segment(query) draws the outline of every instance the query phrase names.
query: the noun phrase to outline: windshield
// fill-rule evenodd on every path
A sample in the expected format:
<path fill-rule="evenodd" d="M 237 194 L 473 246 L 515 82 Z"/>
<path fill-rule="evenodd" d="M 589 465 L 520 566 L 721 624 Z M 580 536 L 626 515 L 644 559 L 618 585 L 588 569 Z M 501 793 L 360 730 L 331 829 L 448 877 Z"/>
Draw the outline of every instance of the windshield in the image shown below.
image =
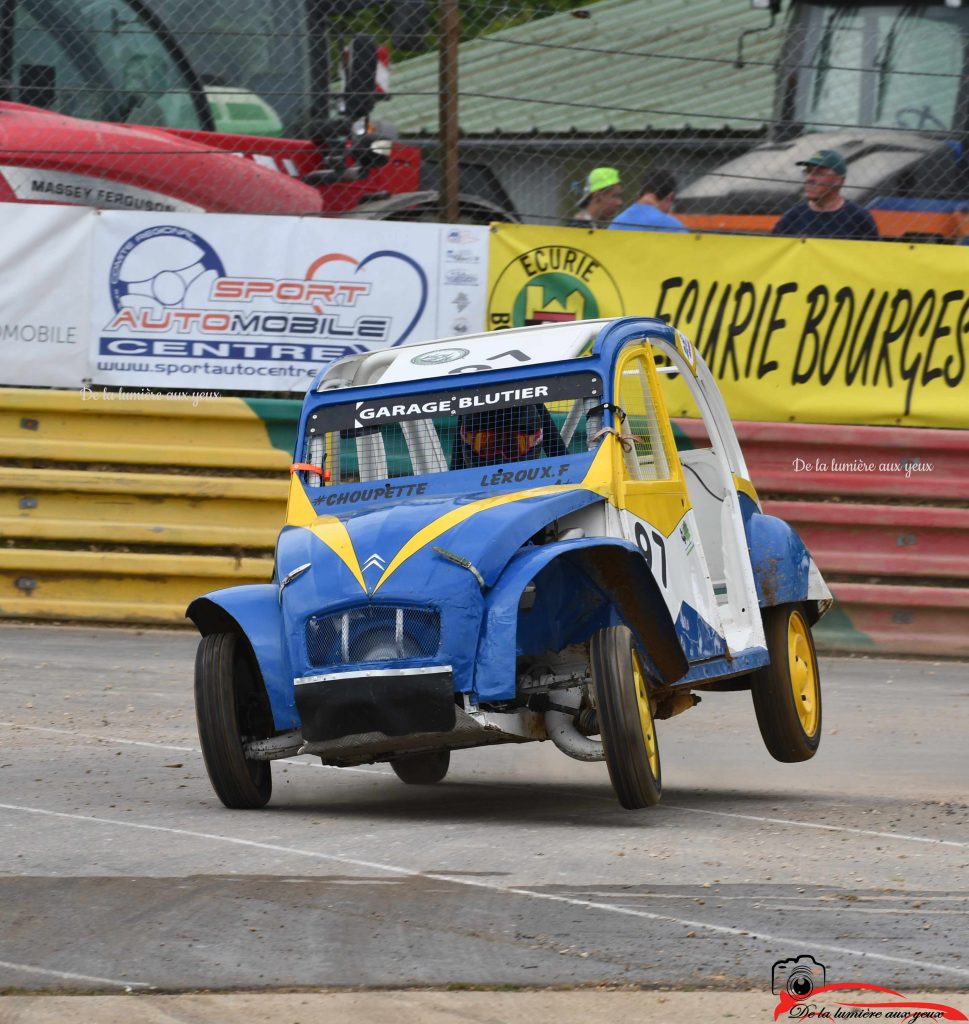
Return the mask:
<path fill-rule="evenodd" d="M 800 69 L 794 115 L 810 131 L 865 126 L 948 131 L 959 128 L 959 102 L 969 23 L 969 9 L 935 4 L 849 4 L 820 3 L 795 5 L 791 35 L 796 41 L 792 57 Z"/>
<path fill-rule="evenodd" d="M 206 86 L 218 129 L 244 133 L 303 136 L 311 110 L 307 110 L 309 83 L 306 19 L 303 0 L 206 0 L 151 0 L 151 5 L 185 51 L 193 68 Z"/>
<path fill-rule="evenodd" d="M 473 388 L 454 388 L 371 399 L 359 402 L 319 407 L 310 415 L 297 469 L 305 483 L 312 487 L 387 480 L 485 467 L 505 471 L 508 483 L 555 482 L 555 475 L 537 465 L 545 460 L 584 453 L 598 442 L 595 420 L 602 400 L 601 380 L 587 373 L 515 382 L 485 383 Z"/>
<path fill-rule="evenodd" d="M 155 28 L 123 0 L 92 0 L 83 4 L 56 0 L 21 0 L 16 6 L 14 57 L 15 95 L 19 102 L 78 117 L 126 123 L 138 123 L 187 128 L 201 128 L 187 76 Z"/>
<path fill-rule="evenodd" d="M 14 97 L 20 102 L 83 118 L 188 129 L 203 128 L 191 94 L 192 81 L 201 82 L 216 130 L 259 135 L 299 135 L 307 122 L 308 62 L 303 0 L 231 0 L 153 0 L 136 3 L 120 0 L 17 0 L 14 42 Z M 171 39 L 184 51 L 180 59 Z"/>

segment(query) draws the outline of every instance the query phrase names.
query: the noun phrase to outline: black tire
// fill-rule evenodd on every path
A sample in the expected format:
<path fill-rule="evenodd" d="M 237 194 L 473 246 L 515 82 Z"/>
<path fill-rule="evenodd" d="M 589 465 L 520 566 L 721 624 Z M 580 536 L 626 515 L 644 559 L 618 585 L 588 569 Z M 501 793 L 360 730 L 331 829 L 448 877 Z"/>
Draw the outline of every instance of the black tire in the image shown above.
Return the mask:
<path fill-rule="evenodd" d="M 267 805 L 272 791 L 271 767 L 269 761 L 254 761 L 244 757 L 243 739 L 263 738 L 271 734 L 268 703 L 261 677 L 244 640 L 231 633 L 214 633 L 202 638 L 197 651 L 195 671 L 195 695 L 197 723 L 204 761 L 214 791 L 225 806 L 232 809 L 256 809 Z"/>
<path fill-rule="evenodd" d="M 427 753 L 422 753 L 396 758 L 390 761 L 391 767 L 403 783 L 414 785 L 430 785 L 441 781 L 448 772 L 450 760 L 450 750 L 444 750 Z"/>
<path fill-rule="evenodd" d="M 804 605 L 799 603 L 781 605 L 763 610 L 763 619 L 770 664 L 752 673 L 752 698 L 761 735 L 770 754 L 778 761 L 792 763 L 811 759 L 817 750 L 821 739 L 822 711 L 820 680 L 814 643 Z"/>
<path fill-rule="evenodd" d="M 601 629 L 591 640 L 591 660 L 593 680 L 597 701 L 600 732 L 611 782 L 621 805 L 628 809 L 637 809 L 657 804 L 661 798 L 662 786 L 661 764 L 646 675 L 631 632 L 626 626 Z"/>

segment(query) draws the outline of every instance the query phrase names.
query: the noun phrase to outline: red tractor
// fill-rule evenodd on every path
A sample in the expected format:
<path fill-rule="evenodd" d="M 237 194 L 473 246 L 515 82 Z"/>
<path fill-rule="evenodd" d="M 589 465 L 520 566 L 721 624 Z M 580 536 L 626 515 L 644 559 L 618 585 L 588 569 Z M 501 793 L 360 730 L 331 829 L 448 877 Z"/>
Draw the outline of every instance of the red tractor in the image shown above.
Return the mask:
<path fill-rule="evenodd" d="M 439 205 L 432 166 L 416 147 L 402 145 L 370 118 L 376 101 L 386 89 L 387 58 L 369 36 L 356 36 L 343 57 L 344 91 L 331 96 L 325 0 L 280 0 L 272 5 L 215 0 L 186 7 L 183 0 L 155 0 L 167 18 L 138 0 L 11 0 L 13 17 L 0 18 L 0 201 L 56 203 L 140 210 L 343 215 L 405 219 L 435 219 Z M 462 220 L 514 219 L 507 197 L 496 181 L 489 194 L 461 197 Z"/>

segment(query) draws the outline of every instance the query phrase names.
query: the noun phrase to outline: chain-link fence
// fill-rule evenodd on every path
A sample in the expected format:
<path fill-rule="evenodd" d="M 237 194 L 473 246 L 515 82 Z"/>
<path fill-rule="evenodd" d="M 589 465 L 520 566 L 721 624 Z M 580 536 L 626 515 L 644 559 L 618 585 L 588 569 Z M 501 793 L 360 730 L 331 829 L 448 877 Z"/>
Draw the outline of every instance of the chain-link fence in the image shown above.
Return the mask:
<path fill-rule="evenodd" d="M 124 127 L 99 130 L 5 104 L 0 122 L 0 197 L 148 209 L 200 209 L 444 219 L 449 212 L 467 220 L 516 219 L 534 223 L 607 225 L 616 214 L 673 176 L 672 213 L 692 229 L 770 231 L 780 214 L 803 199 L 806 186 L 799 163 L 831 150 L 828 172 L 847 171 L 843 195 L 873 211 L 882 237 L 960 239 L 969 192 L 964 140 L 969 108 L 965 77 L 969 10 L 949 0 L 926 3 L 817 2 L 726 0 L 603 0 L 595 4 L 397 0 L 369 4 L 352 0 L 5 0 L 0 7 L 0 73 L 5 100 Z M 175 133 L 143 132 L 137 125 L 162 125 Z"/>

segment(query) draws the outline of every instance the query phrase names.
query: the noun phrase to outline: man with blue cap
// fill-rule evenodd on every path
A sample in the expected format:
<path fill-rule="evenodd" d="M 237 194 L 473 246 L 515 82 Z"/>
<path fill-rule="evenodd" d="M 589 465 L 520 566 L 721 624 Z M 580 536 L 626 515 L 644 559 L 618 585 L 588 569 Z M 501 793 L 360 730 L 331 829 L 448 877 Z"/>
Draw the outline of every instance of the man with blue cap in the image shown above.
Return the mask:
<path fill-rule="evenodd" d="M 622 191 L 618 169 L 611 167 L 597 167 L 590 172 L 584 184 L 583 193 L 578 202 L 578 211 L 567 226 L 592 228 L 606 227 L 622 206 Z"/>
<path fill-rule="evenodd" d="M 821 149 L 809 158 L 798 163 L 804 170 L 804 201 L 784 213 L 772 230 L 775 235 L 802 237 L 819 237 L 853 239 L 878 239 L 878 229 L 868 210 L 840 195 L 847 172 L 847 162 L 840 152 L 830 149 Z"/>

